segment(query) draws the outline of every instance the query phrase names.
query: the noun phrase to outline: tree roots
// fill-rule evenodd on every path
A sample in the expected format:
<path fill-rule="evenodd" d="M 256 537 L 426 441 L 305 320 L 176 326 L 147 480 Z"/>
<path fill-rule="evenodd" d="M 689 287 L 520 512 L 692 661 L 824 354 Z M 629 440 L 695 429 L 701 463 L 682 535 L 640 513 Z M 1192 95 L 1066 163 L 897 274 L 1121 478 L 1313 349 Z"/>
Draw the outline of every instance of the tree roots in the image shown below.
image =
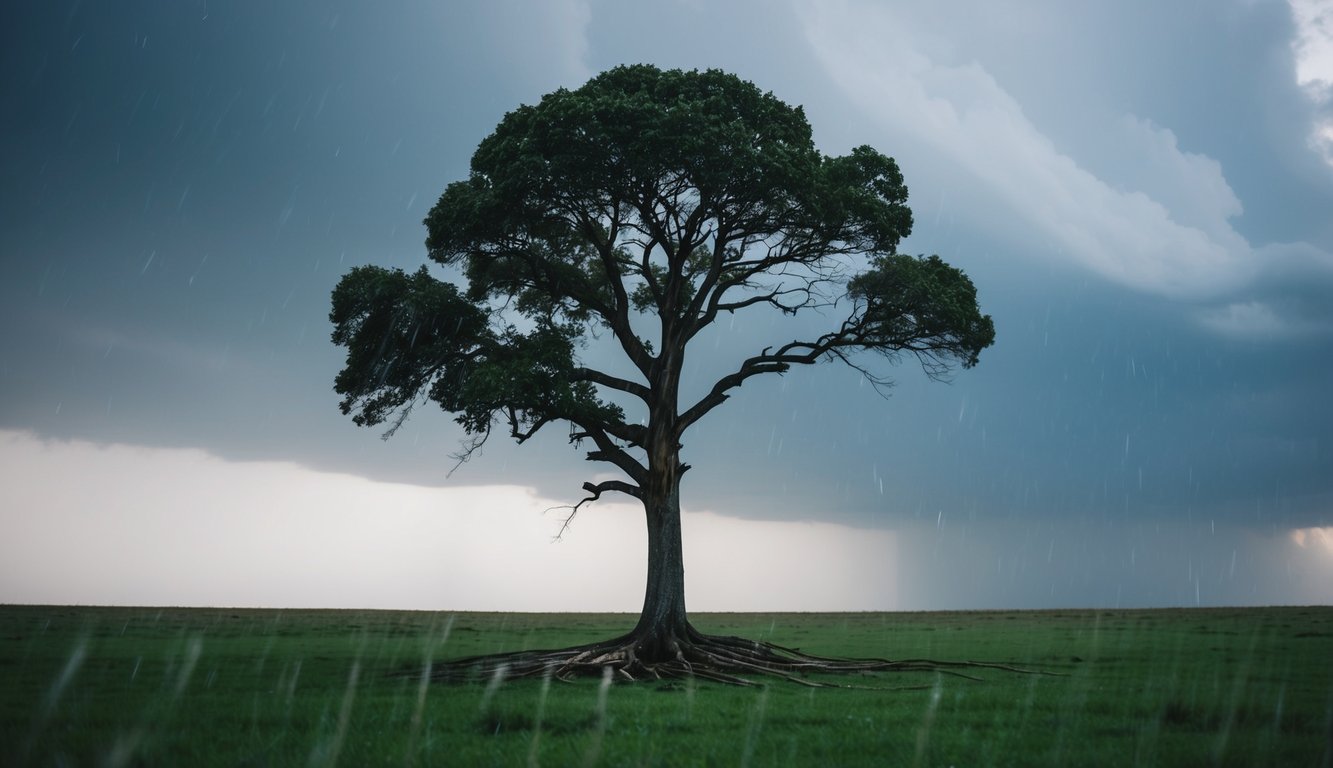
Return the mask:
<path fill-rule="evenodd" d="M 878 658 L 838 658 L 809 655 L 797 649 L 731 636 L 706 636 L 690 627 L 680 636 L 643 638 L 630 634 L 606 641 L 563 649 L 522 651 L 449 660 L 430 666 L 431 680 L 451 682 L 548 676 L 567 681 L 577 677 L 601 677 L 610 675 L 625 681 L 688 679 L 703 680 L 738 686 L 763 685 L 752 677 L 777 678 L 801 685 L 820 688 L 883 688 L 812 679 L 808 675 L 841 675 L 886 672 L 935 672 L 976 680 L 980 679 L 965 670 L 991 669 L 1022 673 L 1033 672 L 1006 664 L 968 661 L 955 662 L 914 659 L 892 661 Z M 930 684 L 898 687 L 894 689 L 930 688 Z"/>

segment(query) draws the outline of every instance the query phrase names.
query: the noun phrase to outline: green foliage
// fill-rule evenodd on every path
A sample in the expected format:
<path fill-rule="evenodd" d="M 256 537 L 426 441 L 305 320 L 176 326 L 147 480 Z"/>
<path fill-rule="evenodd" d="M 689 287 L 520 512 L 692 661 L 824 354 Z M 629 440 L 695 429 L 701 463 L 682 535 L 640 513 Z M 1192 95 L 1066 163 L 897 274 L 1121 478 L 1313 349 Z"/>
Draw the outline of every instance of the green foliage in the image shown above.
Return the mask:
<path fill-rule="evenodd" d="M 803 111 L 726 72 L 667 70 L 639 64 L 608 70 L 575 90 L 561 89 L 509 113 L 476 148 L 468 178 L 449 184 L 426 218 L 428 257 L 442 265 L 463 271 L 465 292 L 438 282 L 423 269 L 413 275 L 366 267 L 349 273 L 334 294 L 334 342 L 349 347 L 347 364 L 334 385 L 358 424 L 379 424 L 397 412 L 396 427 L 421 397 L 439 404 L 472 434 L 486 436 L 498 418 L 520 442 L 551 421 L 570 420 L 575 441 L 590 437 L 596 445 L 589 458 L 613 463 L 638 483 L 648 471 L 629 450 L 644 448 L 645 429 L 604 398 L 608 389 L 640 399 L 660 443 L 656 456 L 674 455 L 683 432 L 748 377 L 864 351 L 915 354 L 930 375 L 941 376 L 954 361 L 970 368 L 993 339 L 991 320 L 979 313 L 971 281 L 938 259 L 914 260 L 895 251 L 912 227 L 907 188 L 894 160 L 865 145 L 840 158 L 818 152 Z M 835 331 L 746 358 L 699 402 L 683 409 L 676 401 L 686 345 L 721 313 L 762 306 L 792 314 L 813 307 L 830 307 L 849 297 L 853 315 Z M 582 367 L 577 349 L 607 329 L 639 374 L 633 381 Z M 652 342 L 639 336 L 630 315 L 656 315 L 660 331 Z"/>
<path fill-rule="evenodd" d="M 831 655 L 1001 659 L 1063 673 L 1063 677 L 987 672 L 983 682 L 930 674 L 854 677 L 846 682 L 919 690 L 812 690 L 781 682 L 757 690 L 701 683 L 613 684 L 602 694 L 597 679 L 545 686 L 537 679 L 496 685 L 421 685 L 419 672 L 428 661 L 500 650 L 562 646 L 612 635 L 631 623 L 624 615 L 38 607 L 0 605 L 0 763 L 4 765 L 644 765 L 994 765 L 1320 765 L 1333 756 L 1328 711 L 1333 610 L 1329 607 L 1127 611 L 1096 610 L 825 614 L 701 614 L 696 622 L 709 632 L 745 635 Z"/>
<path fill-rule="evenodd" d="M 331 340 L 348 348 L 347 365 L 335 379 L 335 391 L 344 396 L 340 406 L 344 414 L 357 410 L 354 420 L 358 425 L 377 425 L 393 412 L 410 404 L 422 389 L 434 382 L 446 382 L 444 389 L 466 380 L 475 372 L 487 350 L 496 346 L 485 312 L 463 298 L 454 286 L 432 278 L 424 267 L 412 274 L 365 265 L 346 274 L 334 290 L 330 318 L 335 327 Z"/>
<path fill-rule="evenodd" d="M 426 221 L 432 257 L 442 261 L 480 257 L 509 238 L 598 237 L 594 217 L 619 205 L 648 207 L 674 191 L 690 189 L 710 215 L 733 217 L 785 206 L 792 187 L 808 183 L 820 160 L 803 113 L 731 75 L 715 70 L 704 72 L 663 71 L 644 65 L 614 68 L 574 91 L 561 89 L 543 98 L 537 106 L 524 106 L 508 114 L 490 137 L 483 141 L 473 157 L 471 178 L 451 185 Z"/>
<path fill-rule="evenodd" d="M 438 379 L 430 390 L 430 398 L 447 411 L 460 413 L 459 422 L 472 433 L 485 432 L 496 413 L 506 413 L 521 429 L 515 436 L 520 437 L 547 422 L 562 418 L 583 421 L 612 421 L 624 418 L 620 407 L 601 402 L 596 397 L 594 388 L 588 381 L 575 381 L 572 334 L 568 327 L 540 327 L 526 335 L 510 327 L 488 351 L 471 375 L 459 381 Z"/>
<path fill-rule="evenodd" d="M 414 274 L 368 266 L 354 269 L 342 279 L 333 294 L 333 341 L 348 348 L 348 363 L 335 382 L 335 391 L 344 396 L 340 408 L 360 425 L 380 424 L 396 411 L 405 416 L 421 393 L 455 416 L 470 433 L 487 433 L 497 413 L 506 413 L 522 428 L 566 417 L 618 419 L 619 409 L 599 402 L 590 383 L 575 381 L 570 328 L 546 324 L 524 334 L 511 327 L 498 334 L 491 329 L 487 311 L 461 295 L 453 285 L 432 278 L 424 267 Z"/>
<path fill-rule="evenodd" d="M 958 359 L 965 368 L 975 366 L 981 350 L 994 342 L 994 327 L 990 316 L 979 313 L 975 287 L 965 274 L 942 261 L 938 256 L 918 257 L 896 254 L 875 257 L 870 270 L 854 278 L 848 286 L 849 295 L 864 302 L 867 328 L 866 347 L 883 349 L 910 349 L 914 346 L 928 347 Z"/>
<path fill-rule="evenodd" d="M 427 218 L 429 256 L 445 265 L 463 262 L 475 297 L 525 296 L 532 307 L 588 310 L 591 304 L 612 311 L 613 295 L 604 282 L 618 277 L 638 282 L 635 309 L 658 312 L 674 298 L 674 307 L 687 304 L 695 285 L 678 284 L 683 295 L 663 296 L 672 275 L 700 276 L 717 262 L 739 262 L 746 254 L 741 244 L 790 239 L 789 257 L 762 266 L 761 273 L 786 261 L 814 263 L 849 249 L 890 253 L 912 228 L 906 188 L 894 161 L 864 146 L 847 157 L 826 158 L 815 149 L 805 113 L 720 70 L 685 72 L 642 65 L 614 68 L 573 91 L 562 89 L 508 114 L 474 154 L 470 178 L 450 184 Z M 649 251 L 659 247 L 661 261 L 634 259 L 629 243 Z M 598 249 L 609 249 L 617 276 L 598 268 Z"/>
<path fill-rule="evenodd" d="M 814 215 L 811 225 L 868 253 L 893 253 L 900 238 L 911 234 L 912 216 L 906 205 L 907 189 L 902 176 L 894 161 L 867 146 L 859 146 L 847 157 L 825 158 L 820 176 L 815 179 L 814 193 L 808 204 Z M 847 228 L 845 232 L 837 230 L 840 223 Z"/>

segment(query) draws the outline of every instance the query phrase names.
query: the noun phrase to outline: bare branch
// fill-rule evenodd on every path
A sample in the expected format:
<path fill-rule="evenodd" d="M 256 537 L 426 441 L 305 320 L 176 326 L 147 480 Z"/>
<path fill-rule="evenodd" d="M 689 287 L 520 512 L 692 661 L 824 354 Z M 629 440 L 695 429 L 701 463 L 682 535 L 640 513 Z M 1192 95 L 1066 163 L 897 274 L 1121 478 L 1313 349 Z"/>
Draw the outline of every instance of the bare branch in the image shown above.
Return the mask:
<path fill-rule="evenodd" d="M 812 342 L 793 341 L 774 351 L 768 348 L 744 361 L 737 371 L 718 380 L 706 395 L 683 413 L 679 421 L 678 432 L 682 433 L 688 427 L 728 398 L 727 392 L 754 376 L 766 373 L 783 373 L 795 364 L 812 364 L 831 353 L 846 361 L 841 349 L 849 347 L 874 347 L 868 341 L 864 313 L 858 309 L 838 330 L 825 334 Z"/>
<path fill-rule="evenodd" d="M 643 428 L 629 425 L 615 425 L 571 422 L 578 425 L 582 432 L 571 433 L 570 441 L 576 443 L 584 439 L 592 439 L 598 450 L 588 452 L 585 458 L 590 461 L 599 461 L 613 464 L 627 475 L 633 481 L 641 484 L 647 481 L 648 471 L 646 467 L 621 447 L 615 444 L 607 426 L 621 433 L 615 436 L 632 445 L 641 445 L 643 440 Z"/>
<path fill-rule="evenodd" d="M 446 474 L 446 478 L 451 477 L 454 472 L 476 454 L 480 452 L 490 434 L 489 424 L 485 431 L 480 434 L 469 435 L 461 441 L 459 450 L 449 455 L 451 459 L 455 459 L 456 463 Z"/>
<path fill-rule="evenodd" d="M 522 444 L 535 435 L 541 428 L 555 420 L 554 417 L 541 416 L 536 418 L 524 428 L 524 423 L 518 412 L 514 407 L 510 405 L 507 409 L 506 417 L 510 426 L 510 435 L 518 444 Z"/>
<path fill-rule="evenodd" d="M 416 405 L 417 401 L 413 400 L 402 407 L 396 416 L 392 424 L 381 436 L 381 440 L 388 441 L 401 427 L 405 422 Z"/>
<path fill-rule="evenodd" d="M 766 303 L 788 314 L 795 314 L 798 310 L 812 306 L 813 299 L 812 290 L 813 282 L 809 282 L 804 286 L 786 289 L 775 289 L 769 292 L 756 295 L 740 301 L 723 303 L 718 303 L 714 306 L 717 311 L 733 312 L 753 305 Z M 801 293 L 806 298 L 796 302 L 783 302 L 780 297 Z"/>
<path fill-rule="evenodd" d="M 646 374 L 651 365 L 651 356 L 631 329 L 629 319 L 630 301 L 624 285 L 624 277 L 616 251 L 616 243 L 622 223 L 620 216 L 620 201 L 611 200 L 612 212 L 610 226 L 605 239 L 597 238 L 595 246 L 611 287 L 614 300 L 613 306 L 599 313 L 612 330 L 627 355 L 640 371 Z M 589 222 L 585 225 L 590 230 L 595 227 Z"/>
<path fill-rule="evenodd" d="M 608 423 L 599 425 L 609 436 L 622 441 L 633 447 L 643 447 L 646 441 L 647 431 L 646 427 L 638 424 L 612 423 Z M 590 439 L 594 436 L 589 432 L 582 432 L 571 429 L 570 436 L 570 442 L 576 446 L 584 439 Z"/>
<path fill-rule="evenodd" d="M 581 367 L 574 370 L 574 381 L 586 381 L 630 394 L 634 395 L 646 403 L 650 403 L 651 393 L 648 387 L 642 384 L 610 375 L 595 369 Z"/>
<path fill-rule="evenodd" d="M 591 495 L 572 505 L 561 505 L 549 508 L 544 512 L 549 512 L 559 509 L 570 509 L 569 514 L 564 520 L 553 540 L 560 541 L 580 509 L 585 504 L 598 501 L 604 492 L 618 492 L 626 494 L 638 499 L 642 499 L 642 490 L 636 485 L 617 480 L 608 480 L 596 484 L 586 481 L 581 488 Z"/>

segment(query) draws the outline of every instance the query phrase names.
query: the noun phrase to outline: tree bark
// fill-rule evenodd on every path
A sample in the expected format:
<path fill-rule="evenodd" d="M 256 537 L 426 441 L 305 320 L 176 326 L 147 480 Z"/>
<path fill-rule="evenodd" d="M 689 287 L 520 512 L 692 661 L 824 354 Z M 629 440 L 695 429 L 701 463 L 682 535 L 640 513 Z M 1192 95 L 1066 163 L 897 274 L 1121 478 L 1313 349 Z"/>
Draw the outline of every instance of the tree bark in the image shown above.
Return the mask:
<path fill-rule="evenodd" d="M 683 344 L 676 339 L 674 322 L 663 321 L 663 352 L 650 374 L 651 400 L 646 434 L 647 476 L 642 488 L 648 539 L 647 574 L 643 609 L 638 623 L 632 633 L 636 653 L 643 662 L 654 663 L 676 659 L 681 656 L 681 644 L 688 641 L 690 634 L 686 613 L 680 507 L 680 480 L 685 468 L 680 461 L 678 397 Z M 668 317 L 675 307 L 667 306 L 663 311 Z"/>
<path fill-rule="evenodd" d="M 637 652 L 642 662 L 655 663 L 676 658 L 680 651 L 680 643 L 689 637 L 684 588 L 684 575 L 679 496 L 679 478 L 673 471 L 662 493 L 647 494 L 644 499 L 648 539 L 647 575 L 644 603 L 640 618 L 631 635 L 636 641 Z"/>

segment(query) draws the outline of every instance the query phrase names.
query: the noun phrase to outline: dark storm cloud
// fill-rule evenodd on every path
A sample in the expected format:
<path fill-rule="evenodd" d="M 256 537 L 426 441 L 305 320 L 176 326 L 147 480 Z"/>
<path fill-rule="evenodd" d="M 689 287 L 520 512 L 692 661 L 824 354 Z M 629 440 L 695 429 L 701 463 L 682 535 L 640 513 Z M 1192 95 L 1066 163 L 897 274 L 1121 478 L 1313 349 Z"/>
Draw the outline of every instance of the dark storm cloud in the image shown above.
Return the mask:
<path fill-rule="evenodd" d="M 898 385 L 887 400 L 879 399 L 851 372 L 832 369 L 791 372 L 783 382 L 766 382 L 738 395 L 727 418 L 752 426 L 739 435 L 726 424 L 702 425 L 689 447 L 698 469 L 693 483 L 714 474 L 729 507 L 763 515 L 800 516 L 814 512 L 893 525 L 897 519 L 934 518 L 940 510 L 996 518 L 1016 514 L 1054 517 L 1105 512 L 1139 520 L 1172 509 L 1262 526 L 1327 524 L 1329 517 L 1332 418 L 1319 393 L 1333 387 L 1333 373 L 1325 359 L 1310 359 L 1309 345 L 1220 339 L 1151 298 L 1076 281 L 1035 280 L 1024 288 L 982 290 L 983 303 L 995 316 L 999 339 L 977 369 L 960 374 L 949 386 L 926 382 L 908 361 L 897 369 Z M 746 473 L 746 457 L 756 457 L 755 468 Z"/>
<path fill-rule="evenodd" d="M 330 383 L 339 357 L 328 342 L 327 301 L 338 275 L 357 262 L 414 266 L 422 256 L 420 220 L 447 180 L 465 174 L 471 148 L 507 109 L 556 86 L 581 82 L 581 15 L 559 3 L 525 14 L 516 3 L 451 4 L 448 14 L 423 3 L 393 14 L 354 4 L 287 4 L 271 7 L 134 4 L 6 4 L 4 90 L 3 200 L 4 326 L 27 331 L 7 334 L 0 349 L 3 423 L 56 435 L 164 445 L 204 445 L 226 457 L 286 456 L 352 469 L 366 461 L 357 448 L 350 458 L 327 448 L 334 435 L 361 437 L 338 417 Z M 401 450 L 367 462 L 368 471 L 427 480 L 443 477 L 439 453 L 406 462 Z"/>

